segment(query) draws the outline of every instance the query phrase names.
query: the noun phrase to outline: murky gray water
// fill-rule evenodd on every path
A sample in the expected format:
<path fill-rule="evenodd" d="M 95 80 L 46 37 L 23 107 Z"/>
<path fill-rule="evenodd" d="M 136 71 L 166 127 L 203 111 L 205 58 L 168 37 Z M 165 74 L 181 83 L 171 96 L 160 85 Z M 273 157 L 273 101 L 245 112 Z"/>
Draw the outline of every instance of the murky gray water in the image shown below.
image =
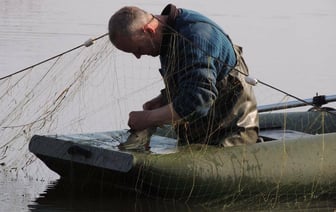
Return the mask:
<path fill-rule="evenodd" d="M 175 1 L 177 6 L 197 10 L 216 20 L 230 35 L 234 42 L 243 46 L 246 60 L 253 76 L 301 98 L 310 98 L 317 92 L 328 95 L 336 94 L 334 59 L 336 44 L 336 2 L 332 0 L 299 0 L 271 1 L 267 0 L 243 1 L 239 0 L 221 1 L 217 0 L 203 1 L 183 0 L 185 1 Z M 107 22 L 112 13 L 124 5 L 137 5 L 154 13 L 159 13 L 168 1 L 153 2 L 148 0 L 144 1 L 137 1 L 133 0 L 128 2 L 103 0 L 98 1 L 62 0 L 36 0 L 32 1 L 10 0 L 0 0 L 0 77 L 29 66 L 80 44 L 89 38 L 101 35 L 107 31 Z M 0 165 L 0 211 L 26 211 L 30 209 L 34 211 L 80 211 L 87 210 L 91 211 L 138 210 L 163 210 L 167 211 L 176 210 L 195 210 L 200 208 L 177 203 L 165 202 L 156 202 L 115 194 L 109 196 L 98 192 L 94 193 L 80 193 L 57 181 L 58 177 L 48 170 L 43 164 L 37 163 L 18 173 L 16 169 L 9 172 L 1 171 L 5 164 Z M 260 103 L 273 103 L 279 101 L 283 98 L 283 94 L 267 90 L 262 86 L 257 86 L 255 92 Z M 327 201 L 315 203 L 314 207 L 332 210 L 336 205 Z M 134 56 L 129 56 L 130 60 L 135 60 Z"/>

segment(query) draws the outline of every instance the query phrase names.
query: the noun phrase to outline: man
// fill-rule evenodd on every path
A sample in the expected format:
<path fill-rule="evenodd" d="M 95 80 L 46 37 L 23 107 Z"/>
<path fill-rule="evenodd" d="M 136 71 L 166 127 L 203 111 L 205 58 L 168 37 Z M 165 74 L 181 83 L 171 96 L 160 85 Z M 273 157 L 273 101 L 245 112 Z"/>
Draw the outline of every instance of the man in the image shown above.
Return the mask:
<path fill-rule="evenodd" d="M 132 130 L 141 130 L 165 124 L 173 124 L 180 144 L 197 143 L 210 144 L 222 146 L 228 146 L 255 143 L 258 137 L 258 117 L 255 98 L 251 86 L 246 83 L 244 79 L 248 74 L 248 70 L 241 55 L 243 48 L 233 45 L 227 34 L 215 23 L 197 12 L 185 9 L 177 9 L 175 5 L 169 4 L 164 9 L 160 15 L 152 15 L 136 7 L 125 7 L 116 12 L 109 21 L 109 32 L 110 40 L 117 49 L 134 54 L 138 59 L 143 55 L 160 56 L 161 67 L 160 71 L 166 87 L 159 96 L 143 104 L 143 111 L 134 111 L 130 113 L 128 124 Z"/>

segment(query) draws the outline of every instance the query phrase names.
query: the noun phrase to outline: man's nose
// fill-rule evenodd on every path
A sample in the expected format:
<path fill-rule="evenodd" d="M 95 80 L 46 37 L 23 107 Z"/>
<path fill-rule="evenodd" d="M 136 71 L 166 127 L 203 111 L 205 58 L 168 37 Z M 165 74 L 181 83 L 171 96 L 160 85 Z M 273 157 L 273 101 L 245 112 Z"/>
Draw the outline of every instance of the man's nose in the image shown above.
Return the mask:
<path fill-rule="evenodd" d="M 141 54 L 138 54 L 134 53 L 134 56 L 138 59 L 142 58 L 141 57 Z"/>

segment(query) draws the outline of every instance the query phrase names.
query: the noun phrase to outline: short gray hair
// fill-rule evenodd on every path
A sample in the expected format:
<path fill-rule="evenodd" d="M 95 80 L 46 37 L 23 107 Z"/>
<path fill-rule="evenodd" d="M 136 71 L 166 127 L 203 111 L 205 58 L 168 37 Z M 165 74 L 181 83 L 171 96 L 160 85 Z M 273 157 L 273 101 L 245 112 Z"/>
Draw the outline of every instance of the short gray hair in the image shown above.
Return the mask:
<path fill-rule="evenodd" d="M 137 7 L 131 6 L 126 6 L 128 7 L 124 7 L 119 10 L 110 18 L 108 27 L 109 31 L 109 35 L 110 41 L 114 44 L 115 44 L 116 38 L 119 36 L 124 36 L 129 37 L 135 35 L 139 33 L 139 29 L 146 24 L 148 17 L 149 13 Z"/>

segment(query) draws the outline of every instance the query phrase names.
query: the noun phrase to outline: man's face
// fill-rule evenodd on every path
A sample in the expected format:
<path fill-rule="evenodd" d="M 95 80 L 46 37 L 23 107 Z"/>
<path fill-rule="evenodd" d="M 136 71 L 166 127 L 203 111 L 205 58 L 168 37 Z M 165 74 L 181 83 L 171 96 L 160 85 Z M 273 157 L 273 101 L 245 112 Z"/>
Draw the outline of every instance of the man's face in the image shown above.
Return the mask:
<path fill-rule="evenodd" d="M 143 55 L 149 55 L 154 57 L 159 55 L 159 50 L 160 52 L 159 46 L 150 35 L 150 34 L 145 32 L 141 35 L 138 35 L 130 37 L 123 37 L 119 36 L 115 43 L 114 43 L 116 47 L 117 48 L 123 51 L 134 54 L 136 58 L 141 59 L 139 58 Z"/>

